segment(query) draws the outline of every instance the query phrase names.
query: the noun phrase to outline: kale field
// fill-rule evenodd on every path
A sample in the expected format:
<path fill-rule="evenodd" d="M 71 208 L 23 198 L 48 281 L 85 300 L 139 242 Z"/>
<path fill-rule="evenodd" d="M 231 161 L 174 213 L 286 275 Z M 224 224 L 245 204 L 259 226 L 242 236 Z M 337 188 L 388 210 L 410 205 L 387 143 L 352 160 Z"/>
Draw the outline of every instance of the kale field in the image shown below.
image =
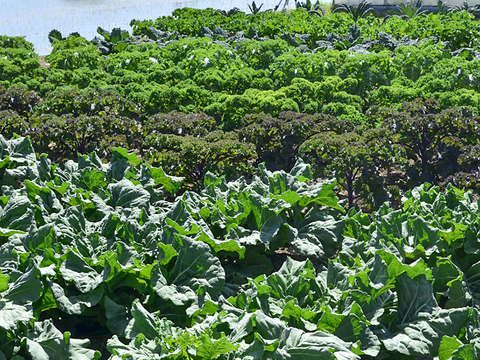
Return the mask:
<path fill-rule="evenodd" d="M 49 33 L 53 50 L 42 67 L 32 45 L 20 37 L 0 36 L 0 349 L 0 359 L 142 359 L 276 359 L 395 359 L 480 359 L 480 204 L 477 200 L 480 177 L 480 25 L 473 17 L 478 8 L 451 9 L 440 4 L 438 14 L 402 7 L 398 16 L 379 17 L 350 7 L 327 15 L 308 2 L 292 12 L 260 11 L 253 5 L 252 12 L 182 9 L 153 21 L 132 20 L 133 34 L 120 29 L 98 29 L 99 36 L 90 41 L 76 34 Z"/>

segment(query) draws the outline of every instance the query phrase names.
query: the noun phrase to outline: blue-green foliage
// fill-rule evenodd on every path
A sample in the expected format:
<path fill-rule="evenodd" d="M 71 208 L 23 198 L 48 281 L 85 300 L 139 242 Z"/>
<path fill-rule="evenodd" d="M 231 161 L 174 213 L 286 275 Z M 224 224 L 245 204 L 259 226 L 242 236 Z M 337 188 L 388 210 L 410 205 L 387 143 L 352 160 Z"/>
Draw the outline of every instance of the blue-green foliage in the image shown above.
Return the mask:
<path fill-rule="evenodd" d="M 83 155 L 59 168 L 44 155 L 37 157 L 28 138 L 7 139 L 0 135 L 0 338 L 0 357 L 32 357 L 100 359 L 124 357 L 184 359 L 266 359 L 315 358 L 324 357 L 356 360 L 382 357 L 439 356 L 446 358 L 474 357 L 479 347 L 478 223 L 480 210 L 472 195 L 449 186 L 443 191 L 427 183 L 404 193 L 402 209 L 394 210 L 387 203 L 370 216 L 353 210 L 344 212 L 333 192 L 334 180 L 312 183 L 311 167 L 299 160 L 290 173 L 267 171 L 263 165 L 249 184 L 243 177 L 231 182 L 208 173 L 203 191 L 187 192 L 168 202 L 163 195 L 177 192 L 183 179 L 169 176 L 162 169 L 145 164 L 136 154 L 114 147 L 111 161 L 103 164 L 96 154 Z"/>

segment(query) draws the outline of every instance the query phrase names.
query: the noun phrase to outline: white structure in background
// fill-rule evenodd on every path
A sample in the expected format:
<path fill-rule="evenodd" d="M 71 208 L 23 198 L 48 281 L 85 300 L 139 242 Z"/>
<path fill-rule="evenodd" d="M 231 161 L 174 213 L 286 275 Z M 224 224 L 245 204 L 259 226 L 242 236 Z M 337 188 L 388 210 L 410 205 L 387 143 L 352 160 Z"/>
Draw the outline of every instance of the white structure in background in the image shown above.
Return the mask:
<path fill-rule="evenodd" d="M 393 0 L 369 0 L 370 4 L 374 6 L 386 6 L 393 7 L 402 3 L 408 3 L 413 5 L 416 0 L 411 1 Z M 443 0 L 444 5 L 453 7 L 458 6 L 463 6 L 465 0 Z M 334 5 L 339 4 L 346 3 L 350 5 L 358 5 L 361 0 L 332 0 Z M 438 6 L 438 0 L 423 0 L 422 5 L 429 8 Z M 480 3 L 480 0 L 477 1 L 473 0 L 467 0 L 468 5 L 472 7 L 479 3 Z"/>
<path fill-rule="evenodd" d="M 369 0 L 370 4 L 374 6 L 386 6 L 390 7 L 398 5 L 402 3 L 409 4 L 413 4 L 416 0 L 411 1 L 409 0 Z M 466 2 L 470 8 L 480 3 L 480 0 L 477 2 L 474 0 L 447 0 L 442 2 L 443 4 L 450 7 L 462 6 L 462 8 Z M 297 4 L 297 0 L 280 0 L 278 4 L 274 8 L 274 10 L 281 10 L 285 8 L 296 8 Z M 331 3 L 335 5 L 346 3 L 350 5 L 358 5 L 362 0 L 328 0 L 326 1 L 319 1 L 322 3 Z M 421 4 L 425 7 L 438 7 L 438 0 L 423 0 Z M 317 1 L 311 0 L 313 5 Z"/>
<path fill-rule="evenodd" d="M 280 1 L 274 8 L 274 10 L 281 10 L 283 8 L 288 8 L 289 4 L 289 0 L 280 0 Z M 297 0 L 294 0 L 295 7 L 296 9 L 297 4 Z M 281 6 L 282 4 L 283 2 L 283 6 Z"/>

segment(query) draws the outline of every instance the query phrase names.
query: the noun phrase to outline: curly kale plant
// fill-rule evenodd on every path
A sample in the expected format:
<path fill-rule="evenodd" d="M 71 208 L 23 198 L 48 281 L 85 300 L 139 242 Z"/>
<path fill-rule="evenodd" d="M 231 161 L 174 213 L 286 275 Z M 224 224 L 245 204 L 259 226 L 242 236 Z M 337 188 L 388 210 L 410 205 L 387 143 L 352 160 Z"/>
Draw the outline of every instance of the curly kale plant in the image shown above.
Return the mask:
<path fill-rule="evenodd" d="M 390 162 L 396 153 L 394 147 L 388 143 L 389 132 L 381 129 L 372 129 L 360 134 L 355 132 L 339 134 L 332 132 L 318 134 L 307 140 L 299 147 L 299 155 L 314 164 L 318 175 L 323 178 L 333 176 L 335 177 L 342 190 L 346 192 L 348 207 L 352 207 L 357 204 L 357 199 L 361 197 L 367 198 L 370 192 L 375 192 L 372 185 L 378 185 L 379 170 Z"/>
<path fill-rule="evenodd" d="M 169 134 L 154 134 L 147 137 L 144 144 L 146 148 L 145 155 L 150 162 L 160 165 L 175 175 L 185 177 L 185 186 L 196 189 L 202 188 L 207 172 L 211 172 L 219 176 L 224 175 L 228 178 L 235 178 L 239 174 L 252 173 L 253 169 L 251 163 L 256 157 L 253 145 L 239 142 L 238 135 L 232 132 L 225 133 L 220 130 L 216 130 L 203 137 L 173 135 Z"/>
<path fill-rule="evenodd" d="M 425 100 L 417 99 L 412 102 L 403 102 L 401 112 L 386 109 L 382 116 L 384 120 L 382 126 L 390 130 L 393 135 L 393 142 L 402 145 L 407 151 L 407 155 L 414 162 L 413 172 L 417 181 L 437 181 L 439 176 L 444 176 L 457 170 L 457 159 L 461 147 L 470 144 L 475 144 L 477 140 L 476 135 L 479 121 L 478 116 L 473 114 L 470 108 L 454 108 L 441 110 L 439 103 L 433 99 Z"/>

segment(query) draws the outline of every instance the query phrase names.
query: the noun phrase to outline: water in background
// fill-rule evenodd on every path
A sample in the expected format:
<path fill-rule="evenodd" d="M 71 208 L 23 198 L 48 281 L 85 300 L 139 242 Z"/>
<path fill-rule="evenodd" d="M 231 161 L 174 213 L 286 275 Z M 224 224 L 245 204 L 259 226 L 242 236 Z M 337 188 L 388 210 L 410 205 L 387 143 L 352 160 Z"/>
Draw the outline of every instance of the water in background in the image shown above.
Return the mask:
<path fill-rule="evenodd" d="M 248 4 L 251 4 L 252 0 L 189 0 L 185 1 L 151 0 L 15 0 L 0 0 L 1 15 L 0 22 L 0 35 L 17 36 L 25 36 L 27 40 L 34 44 L 36 52 L 41 55 L 47 54 L 52 50 L 47 35 L 53 29 L 58 29 L 64 37 L 73 32 L 77 32 L 89 40 L 98 35 L 96 31 L 99 26 L 107 30 L 119 27 L 131 33 L 132 28 L 128 25 L 132 19 L 144 20 L 157 18 L 164 15 L 169 15 L 177 8 L 189 7 L 194 8 L 211 8 L 229 10 L 235 6 L 249 14 Z M 280 0 L 256 0 L 257 7 L 263 3 L 262 10 L 271 9 L 277 5 Z M 290 0 L 289 8 L 293 8 L 294 0 Z"/>

